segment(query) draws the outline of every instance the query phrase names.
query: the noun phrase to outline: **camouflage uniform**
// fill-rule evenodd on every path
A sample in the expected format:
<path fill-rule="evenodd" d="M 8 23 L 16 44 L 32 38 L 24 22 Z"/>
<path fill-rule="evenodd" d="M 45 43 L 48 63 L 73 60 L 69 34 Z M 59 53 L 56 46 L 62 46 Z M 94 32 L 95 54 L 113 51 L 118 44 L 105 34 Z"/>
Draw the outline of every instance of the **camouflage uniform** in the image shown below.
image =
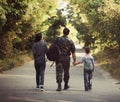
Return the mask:
<path fill-rule="evenodd" d="M 64 82 L 67 83 L 68 83 L 70 75 L 69 75 L 70 61 L 70 57 L 71 53 L 74 53 L 75 51 L 75 47 L 73 41 L 71 40 L 67 37 L 62 36 L 62 37 L 59 38 L 57 43 L 60 49 L 61 53 L 60 57 L 59 55 L 57 60 L 56 63 L 56 80 L 58 84 L 61 84 L 63 76 L 62 76 L 64 72 Z"/>

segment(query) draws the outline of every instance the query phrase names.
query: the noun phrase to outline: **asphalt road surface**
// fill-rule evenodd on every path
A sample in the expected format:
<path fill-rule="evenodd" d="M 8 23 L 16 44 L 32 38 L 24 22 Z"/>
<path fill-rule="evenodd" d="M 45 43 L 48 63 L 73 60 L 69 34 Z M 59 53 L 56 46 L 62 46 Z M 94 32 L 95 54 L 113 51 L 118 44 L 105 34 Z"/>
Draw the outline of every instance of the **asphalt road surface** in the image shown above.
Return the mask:
<path fill-rule="evenodd" d="M 72 65 L 72 61 L 71 59 L 70 77 L 69 86 L 70 84 L 70 89 L 66 91 L 64 90 L 60 91 L 62 92 L 57 92 L 56 90 L 57 86 L 55 76 L 55 68 L 54 64 L 53 67 L 49 67 L 52 62 L 49 62 L 48 60 L 45 73 L 45 91 L 39 91 L 41 90 L 34 88 L 36 87 L 35 80 L 35 72 L 33 64 L 33 61 L 31 61 L 21 66 L 8 71 L 6 71 L 1 74 L 0 75 L 0 102 L 120 102 L 120 86 L 119 81 L 114 79 L 106 72 L 102 69 L 100 68 L 99 64 L 96 63 L 95 67 L 95 71 L 93 75 L 93 79 L 92 84 L 93 82 L 93 88 L 92 90 L 87 92 L 85 91 L 84 91 L 83 72 L 83 67 L 82 65 L 74 66 Z M 82 55 L 83 57 L 83 55 L 82 51 L 78 50 L 77 51 L 77 60 L 79 60 Z M 64 84 L 65 83 L 62 83 L 62 87 Z"/>

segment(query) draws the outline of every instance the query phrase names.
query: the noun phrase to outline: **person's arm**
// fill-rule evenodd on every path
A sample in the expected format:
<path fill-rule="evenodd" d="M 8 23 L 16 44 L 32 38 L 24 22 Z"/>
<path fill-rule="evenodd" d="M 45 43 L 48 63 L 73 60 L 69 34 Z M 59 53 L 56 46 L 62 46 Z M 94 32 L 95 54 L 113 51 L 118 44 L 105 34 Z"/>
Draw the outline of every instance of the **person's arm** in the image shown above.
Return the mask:
<path fill-rule="evenodd" d="M 82 64 L 84 61 L 84 57 L 80 59 L 80 61 L 74 63 L 73 65 L 75 65 Z"/>
<path fill-rule="evenodd" d="M 32 47 L 33 56 L 35 56 L 36 52 L 36 47 L 34 43 Z"/>
<path fill-rule="evenodd" d="M 47 53 L 48 49 L 46 41 L 45 44 L 45 53 Z"/>
<path fill-rule="evenodd" d="M 92 72 L 94 72 L 95 67 L 94 66 L 94 62 L 93 64 L 93 68 Z"/>
<path fill-rule="evenodd" d="M 82 64 L 81 63 L 81 62 L 75 62 L 74 65 Z"/>
<path fill-rule="evenodd" d="M 94 65 L 94 58 L 92 58 L 92 64 L 93 68 L 92 71 L 93 73 L 95 68 Z"/>
<path fill-rule="evenodd" d="M 48 50 L 47 43 L 45 41 L 45 60 L 47 63 L 48 58 L 47 60 L 47 54 Z"/>
<path fill-rule="evenodd" d="M 70 40 L 71 47 L 70 50 L 72 54 L 73 64 L 74 65 L 76 61 L 76 51 L 75 53 L 76 49 L 75 46 L 72 40 Z"/>
<path fill-rule="evenodd" d="M 73 62 L 73 66 L 75 64 L 76 60 L 76 53 L 72 53 Z"/>

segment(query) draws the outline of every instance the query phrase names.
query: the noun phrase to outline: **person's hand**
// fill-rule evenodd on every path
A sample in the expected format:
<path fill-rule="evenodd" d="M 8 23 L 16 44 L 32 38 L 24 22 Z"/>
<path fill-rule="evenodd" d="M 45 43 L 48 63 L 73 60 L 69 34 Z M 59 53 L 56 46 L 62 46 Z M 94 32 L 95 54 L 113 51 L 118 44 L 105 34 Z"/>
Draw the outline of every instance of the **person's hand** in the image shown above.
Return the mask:
<path fill-rule="evenodd" d="M 74 67 L 76 65 L 74 61 L 73 63 Z"/>

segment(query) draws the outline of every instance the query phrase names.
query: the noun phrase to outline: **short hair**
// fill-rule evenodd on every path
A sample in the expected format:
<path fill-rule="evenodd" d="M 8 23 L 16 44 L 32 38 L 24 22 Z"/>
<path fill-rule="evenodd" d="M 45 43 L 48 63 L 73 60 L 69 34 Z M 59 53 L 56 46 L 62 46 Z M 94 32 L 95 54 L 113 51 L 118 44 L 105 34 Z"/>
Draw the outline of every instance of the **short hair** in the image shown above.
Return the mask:
<path fill-rule="evenodd" d="M 68 35 L 70 31 L 68 28 L 64 28 L 63 33 L 64 35 Z"/>
<path fill-rule="evenodd" d="M 42 33 L 37 33 L 35 36 L 35 42 L 37 42 L 41 40 L 42 38 Z"/>
<path fill-rule="evenodd" d="M 90 48 L 89 47 L 85 47 L 85 51 L 87 54 L 90 53 Z"/>

